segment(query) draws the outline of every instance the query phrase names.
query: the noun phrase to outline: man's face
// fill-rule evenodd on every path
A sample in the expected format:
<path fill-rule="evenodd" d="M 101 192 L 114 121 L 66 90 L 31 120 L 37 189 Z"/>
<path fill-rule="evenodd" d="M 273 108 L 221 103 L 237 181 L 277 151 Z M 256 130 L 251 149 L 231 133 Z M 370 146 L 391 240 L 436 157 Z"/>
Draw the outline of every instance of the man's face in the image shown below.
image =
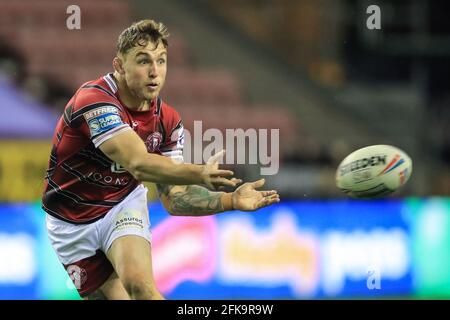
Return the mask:
<path fill-rule="evenodd" d="M 167 69 L 167 51 L 161 40 L 156 47 L 153 42 L 149 41 L 145 47 L 140 46 L 134 47 L 127 52 L 123 58 L 124 61 L 123 66 L 125 72 L 124 76 L 128 87 L 131 93 L 136 99 L 143 100 L 152 100 L 158 97 L 165 81 Z"/>

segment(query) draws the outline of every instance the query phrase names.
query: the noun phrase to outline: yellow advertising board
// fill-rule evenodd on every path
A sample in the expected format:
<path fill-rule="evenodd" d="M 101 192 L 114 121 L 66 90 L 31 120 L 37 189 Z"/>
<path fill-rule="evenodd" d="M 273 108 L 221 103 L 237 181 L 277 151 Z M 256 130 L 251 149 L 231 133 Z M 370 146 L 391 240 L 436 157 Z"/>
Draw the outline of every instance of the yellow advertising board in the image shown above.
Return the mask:
<path fill-rule="evenodd" d="M 50 140 L 42 141 L 3 140 L 0 140 L 0 202 L 13 202 L 36 201 L 41 200 L 45 175 L 48 165 L 49 157 L 52 145 Z M 145 183 L 149 190 L 148 195 L 149 200 L 153 201 L 158 197 L 154 183 Z"/>
<path fill-rule="evenodd" d="M 44 179 L 52 144 L 50 140 L 40 141 L 0 140 L 0 202 L 12 202 L 33 201 L 40 200 L 42 195 Z"/>

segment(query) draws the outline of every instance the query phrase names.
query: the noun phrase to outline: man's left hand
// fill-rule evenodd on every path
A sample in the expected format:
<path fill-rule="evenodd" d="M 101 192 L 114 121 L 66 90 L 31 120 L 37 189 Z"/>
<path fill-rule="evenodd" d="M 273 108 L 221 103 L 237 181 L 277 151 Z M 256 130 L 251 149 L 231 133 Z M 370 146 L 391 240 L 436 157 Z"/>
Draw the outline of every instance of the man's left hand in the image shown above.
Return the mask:
<path fill-rule="evenodd" d="M 260 188 L 265 184 L 265 179 L 261 179 L 254 182 L 249 182 L 245 183 L 239 187 L 232 193 L 232 197 L 233 209 L 237 210 L 246 211 L 254 211 L 260 208 L 268 206 L 272 204 L 280 201 L 280 197 L 276 190 L 264 191 L 259 191 L 255 189 Z"/>

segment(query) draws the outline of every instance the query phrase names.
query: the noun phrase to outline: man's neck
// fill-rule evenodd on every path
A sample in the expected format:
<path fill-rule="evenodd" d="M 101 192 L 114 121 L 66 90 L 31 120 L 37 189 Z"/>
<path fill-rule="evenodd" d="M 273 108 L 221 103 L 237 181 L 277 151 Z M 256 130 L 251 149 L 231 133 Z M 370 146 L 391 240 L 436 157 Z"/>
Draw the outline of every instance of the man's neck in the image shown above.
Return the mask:
<path fill-rule="evenodd" d="M 145 100 L 136 99 L 131 93 L 125 81 L 118 72 L 114 72 L 114 77 L 117 83 L 118 89 L 118 94 L 122 103 L 129 109 L 136 111 L 145 111 L 149 110 L 151 105 L 151 101 Z"/>

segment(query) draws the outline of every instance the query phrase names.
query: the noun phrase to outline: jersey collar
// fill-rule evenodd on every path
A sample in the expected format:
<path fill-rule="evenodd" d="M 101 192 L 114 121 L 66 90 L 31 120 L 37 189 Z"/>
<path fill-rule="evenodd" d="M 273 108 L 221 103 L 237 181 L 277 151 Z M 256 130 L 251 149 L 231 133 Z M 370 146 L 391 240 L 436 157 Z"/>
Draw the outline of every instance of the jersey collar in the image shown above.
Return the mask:
<path fill-rule="evenodd" d="M 103 76 L 103 78 L 113 93 L 116 94 L 118 90 L 118 87 L 116 82 L 114 78 L 112 73 L 108 73 L 107 75 Z"/>

